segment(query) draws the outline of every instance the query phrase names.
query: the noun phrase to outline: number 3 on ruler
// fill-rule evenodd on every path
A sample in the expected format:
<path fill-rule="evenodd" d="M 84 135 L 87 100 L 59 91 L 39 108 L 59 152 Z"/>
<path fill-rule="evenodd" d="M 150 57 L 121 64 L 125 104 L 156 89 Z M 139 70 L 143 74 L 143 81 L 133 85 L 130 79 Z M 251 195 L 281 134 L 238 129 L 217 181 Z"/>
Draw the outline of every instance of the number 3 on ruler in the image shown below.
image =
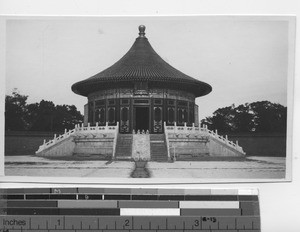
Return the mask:
<path fill-rule="evenodd" d="M 200 225 L 200 221 L 199 220 L 195 220 L 194 222 L 194 226 L 198 227 Z"/>

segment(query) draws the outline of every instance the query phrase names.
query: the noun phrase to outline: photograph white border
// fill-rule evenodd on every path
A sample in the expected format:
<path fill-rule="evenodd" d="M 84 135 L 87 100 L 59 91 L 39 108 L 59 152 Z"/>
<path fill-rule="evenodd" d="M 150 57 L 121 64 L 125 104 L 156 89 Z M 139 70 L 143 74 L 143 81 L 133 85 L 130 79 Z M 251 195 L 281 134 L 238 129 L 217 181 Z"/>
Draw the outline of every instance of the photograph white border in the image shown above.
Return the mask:
<path fill-rule="evenodd" d="M 294 78 L 295 62 L 295 36 L 296 16 L 280 15 L 212 15 L 191 15 L 196 17 L 205 17 L 209 18 L 220 17 L 224 17 L 224 19 L 232 17 L 242 17 L 246 20 L 254 21 L 258 20 L 275 21 L 279 20 L 281 21 L 285 20 L 289 22 L 289 43 L 288 60 L 287 107 L 288 111 L 287 126 L 287 133 L 286 140 L 287 144 L 286 153 L 286 174 L 285 178 L 279 179 L 260 178 L 250 179 L 195 179 L 185 178 L 179 179 L 169 178 L 144 178 L 140 179 L 128 178 L 115 178 L 77 177 L 72 178 L 66 177 L 42 177 L 28 176 L 24 177 L 20 176 L 4 176 L 4 155 L 0 156 L 0 169 L 2 173 L 1 181 L 6 182 L 26 182 L 31 183 L 35 182 L 44 183 L 84 183 L 121 184 L 170 184 L 184 184 L 189 183 L 193 184 L 202 183 L 224 183 L 271 182 L 277 182 L 292 181 L 292 163 L 293 117 Z M 25 20 L 28 19 L 59 20 L 98 19 L 110 17 L 120 17 L 118 16 L 110 16 L 108 15 L 103 17 L 87 16 L 22 16 L 0 16 L 0 31 L 6 31 L 6 21 L 13 19 Z M 2 109 L 4 109 L 5 89 L 5 52 L 1 52 L 0 57 L 0 63 L 4 70 L 1 69 L 1 82 L 4 83 L 1 87 L 2 99 L 1 103 Z M 139 17 L 152 17 L 156 18 L 163 17 L 189 17 L 190 15 L 162 15 L 158 16 L 144 15 L 142 16 L 121 16 L 124 17 L 130 17 L 134 18 Z M 0 50 L 5 51 L 6 33 L 1 33 L 0 41 L 1 45 Z M 0 141 L 1 148 L 4 154 L 4 141 Z M 1 132 L 4 139 L 4 126 Z M 4 125 L 4 118 L 1 117 L 2 125 Z"/>
<path fill-rule="evenodd" d="M 12 0 L 0 0 L 0 14 L 11 15 L 57 15 L 61 16 L 72 15 L 92 16 L 107 15 L 160 15 L 164 14 L 210 15 L 216 14 L 223 15 L 238 15 L 242 14 L 247 15 L 296 15 L 298 21 L 300 15 L 299 0 L 293 0 L 285 1 L 277 0 L 202 0 L 180 1 L 168 0 L 164 1 L 156 0 L 147 1 L 134 0 L 130 1 L 122 0 L 100 1 L 91 1 L 79 0 L 75 2 L 72 0 L 62 0 L 58 1 L 48 0 L 26 0 L 22 1 Z M 198 187 L 209 188 L 259 188 L 260 194 L 261 227 L 262 231 L 267 232 L 298 231 L 300 227 L 300 207 L 294 207 L 300 204 L 300 145 L 298 141 L 300 141 L 300 91 L 299 72 L 300 64 L 299 60 L 300 50 L 300 46 L 296 46 L 296 59 L 294 111 L 293 141 L 293 181 L 282 183 L 255 183 L 203 184 L 193 185 Z M 53 187 L 53 185 L 46 184 L 6 183 L 0 183 L 2 188 L 43 187 Z M 0 78 L 0 89 L 4 98 L 4 83 Z M 0 132 L 3 139 L 4 123 L 0 123 Z M 4 104 L 0 101 L 0 113 L 3 115 Z M 296 44 L 300 44 L 300 37 L 297 35 Z M 0 149 L 4 146 L 3 142 L 0 138 Z M 300 24 L 296 23 L 298 33 L 300 29 Z M 169 187 L 177 188 L 177 185 L 170 185 Z M 3 74 L 3 67 L 0 66 L 1 74 Z M 61 187 L 72 187 L 66 184 Z M 189 188 L 190 184 L 182 186 Z M 0 59 L 4 60 L 2 56 L 0 53 Z M 101 187 L 98 183 L 97 187 Z"/>

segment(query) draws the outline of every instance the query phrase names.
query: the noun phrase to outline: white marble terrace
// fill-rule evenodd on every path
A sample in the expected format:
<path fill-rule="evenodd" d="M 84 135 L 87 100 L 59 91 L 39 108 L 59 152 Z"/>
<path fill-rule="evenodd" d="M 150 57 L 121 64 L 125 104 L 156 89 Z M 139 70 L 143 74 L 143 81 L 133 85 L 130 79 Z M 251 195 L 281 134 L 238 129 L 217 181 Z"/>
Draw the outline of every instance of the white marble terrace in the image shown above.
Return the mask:
<path fill-rule="evenodd" d="M 209 130 L 206 126 L 204 127 L 198 127 L 194 126 L 188 127 L 185 122 L 184 126 L 176 126 L 176 122 L 174 126 L 168 126 L 164 123 L 165 136 L 168 150 L 168 156 L 170 156 L 169 145 L 169 135 L 173 134 L 177 137 L 196 138 L 206 136 L 213 138 L 217 140 L 223 144 L 243 154 L 245 154 L 241 146 L 239 146 L 237 140 L 236 143 L 229 140 L 227 135 L 224 137 L 218 134 L 217 130 L 213 131 Z M 44 139 L 44 142 L 39 148 L 36 152 L 36 154 L 40 153 L 40 152 L 53 146 L 56 144 L 65 140 L 71 136 L 78 136 L 95 137 L 100 134 L 114 134 L 114 143 L 113 147 L 115 152 L 116 140 L 119 128 L 119 123 L 115 126 L 109 126 L 107 123 L 106 126 L 99 126 L 97 122 L 96 126 L 90 126 L 90 123 L 86 128 L 83 124 L 79 125 L 80 124 L 76 125 L 74 129 L 67 131 L 66 129 L 64 134 L 57 136 L 55 134 L 53 139 L 47 142 Z M 142 132 L 137 131 L 137 134 L 141 133 Z M 150 132 L 145 132 L 143 133 L 147 134 Z M 135 134 L 135 132 L 132 133 Z"/>
<path fill-rule="evenodd" d="M 87 136 L 92 135 L 90 136 L 96 137 L 98 133 L 105 134 L 115 134 L 115 139 L 119 129 L 119 125 L 117 121 L 117 125 L 113 126 L 108 126 L 107 122 L 105 126 L 99 126 L 97 122 L 95 126 L 90 126 L 89 122 L 87 127 L 86 127 L 82 124 L 75 125 L 75 128 L 71 130 L 67 131 L 66 128 L 64 134 L 58 136 L 55 134 L 53 139 L 47 142 L 44 139 L 44 142 L 39 148 L 36 152 L 36 154 L 50 147 L 51 147 L 60 142 L 63 141 L 71 136 L 82 135 Z"/>
<path fill-rule="evenodd" d="M 245 154 L 241 146 L 238 145 L 238 141 L 235 143 L 229 140 L 227 134 L 225 137 L 218 134 L 217 130 L 213 131 L 208 129 L 206 125 L 203 127 L 198 127 L 194 126 L 194 122 L 191 127 L 188 127 L 185 122 L 184 126 L 178 126 L 177 127 L 176 122 L 174 126 L 167 126 L 165 122 L 164 121 L 164 126 L 167 142 L 168 144 L 168 135 L 171 134 L 176 134 L 174 135 L 178 137 L 181 136 L 188 137 L 186 138 L 192 137 L 196 138 L 202 136 L 206 136 L 211 137 L 226 145 L 243 154 Z"/>

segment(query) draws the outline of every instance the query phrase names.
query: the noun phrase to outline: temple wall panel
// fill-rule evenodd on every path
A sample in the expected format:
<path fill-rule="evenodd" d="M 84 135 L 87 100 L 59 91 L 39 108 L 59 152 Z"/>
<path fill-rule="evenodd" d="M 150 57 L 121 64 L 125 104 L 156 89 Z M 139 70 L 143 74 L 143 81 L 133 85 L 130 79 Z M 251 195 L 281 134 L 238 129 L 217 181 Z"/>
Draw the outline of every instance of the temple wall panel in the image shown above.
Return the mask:
<path fill-rule="evenodd" d="M 88 104 L 85 104 L 84 107 L 84 125 L 87 126 L 88 122 Z"/>
<path fill-rule="evenodd" d="M 199 124 L 199 107 L 196 103 L 194 106 L 194 117 L 195 121 L 194 119 L 195 123 L 195 127 L 196 125 L 198 128 Z"/>
<path fill-rule="evenodd" d="M 167 98 L 172 99 L 183 100 L 194 101 L 196 96 L 192 94 L 185 91 L 176 90 L 164 89 L 149 89 L 148 94 L 135 94 L 133 93 L 133 89 L 126 89 L 122 88 L 120 89 L 112 89 L 104 90 L 93 93 L 88 96 L 89 101 L 101 99 L 116 98 L 133 98 L 131 97 L 138 98 L 146 97 L 157 98 Z"/>
<path fill-rule="evenodd" d="M 149 129 L 150 133 L 163 133 L 163 122 L 166 121 L 167 125 L 174 125 L 175 121 L 179 125 L 184 125 L 185 123 L 190 126 L 196 122 L 197 118 L 195 112 L 197 108 L 195 105 L 195 96 L 192 94 L 184 91 L 168 89 L 151 89 L 143 91 L 137 91 L 133 89 L 119 88 L 111 89 L 94 92 L 88 96 L 88 116 L 85 117 L 92 126 L 98 122 L 99 125 L 104 125 L 108 122 L 109 125 L 114 125 L 118 122 L 120 122 L 120 133 L 131 133 L 134 128 L 136 130 L 140 122 L 139 117 L 143 117 L 144 120 L 148 120 L 148 127 L 146 122 L 145 127 Z M 144 111 L 144 115 L 140 114 L 137 112 L 141 112 Z"/>

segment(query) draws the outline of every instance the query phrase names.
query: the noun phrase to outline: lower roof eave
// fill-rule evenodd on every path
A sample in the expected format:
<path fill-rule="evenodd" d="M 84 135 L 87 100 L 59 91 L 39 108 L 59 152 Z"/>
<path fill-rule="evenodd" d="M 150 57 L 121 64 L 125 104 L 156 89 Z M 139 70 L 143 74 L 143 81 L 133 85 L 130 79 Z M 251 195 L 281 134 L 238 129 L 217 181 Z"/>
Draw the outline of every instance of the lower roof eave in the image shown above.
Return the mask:
<path fill-rule="evenodd" d="M 81 81 L 73 84 L 71 88 L 73 92 L 79 95 L 86 96 L 86 97 L 91 93 L 101 90 L 112 88 L 129 87 L 133 88 L 133 83 L 138 80 L 126 80 L 122 81 L 122 80 L 99 81 L 92 81 Z M 171 80 L 173 81 L 162 79 L 164 80 L 147 80 L 150 85 L 165 88 L 170 88 L 175 89 L 182 90 L 193 93 L 197 97 L 205 96 L 212 91 L 212 87 L 208 84 L 204 82 L 197 82 L 177 81 Z"/>

